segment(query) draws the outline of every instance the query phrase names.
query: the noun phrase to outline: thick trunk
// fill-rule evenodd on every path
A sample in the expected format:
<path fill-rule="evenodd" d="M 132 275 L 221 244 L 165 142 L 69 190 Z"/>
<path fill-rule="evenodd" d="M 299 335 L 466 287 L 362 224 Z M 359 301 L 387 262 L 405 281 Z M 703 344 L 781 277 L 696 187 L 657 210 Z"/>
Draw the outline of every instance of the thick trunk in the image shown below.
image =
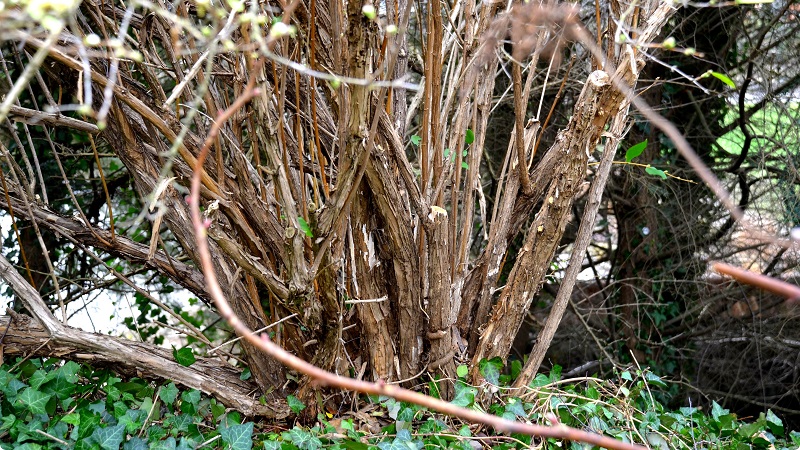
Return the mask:
<path fill-rule="evenodd" d="M 481 336 L 479 346 L 473 358 L 472 376 L 477 378 L 479 363 L 483 358 L 490 359 L 496 356 L 506 358 L 524 317 L 550 266 L 550 262 L 560 242 L 566 225 L 570 217 L 573 200 L 585 177 L 588 153 L 596 145 L 607 119 L 615 105 L 602 102 L 609 87 L 609 76 L 605 72 L 597 71 L 590 75 L 575 108 L 576 112 L 566 130 L 560 133 L 550 151 L 559 156 L 560 164 L 555 168 L 556 172 L 546 191 L 545 199 L 530 228 L 526 239 L 504 289 Z M 534 185 L 534 191 L 543 190 L 545 186 Z"/>

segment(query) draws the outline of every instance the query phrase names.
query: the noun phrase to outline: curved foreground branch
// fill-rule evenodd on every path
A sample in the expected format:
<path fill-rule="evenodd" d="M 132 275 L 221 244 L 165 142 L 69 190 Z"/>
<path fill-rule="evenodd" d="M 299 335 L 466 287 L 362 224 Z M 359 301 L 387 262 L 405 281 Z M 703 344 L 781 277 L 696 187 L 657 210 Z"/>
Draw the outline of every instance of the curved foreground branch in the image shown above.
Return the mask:
<path fill-rule="evenodd" d="M 201 151 L 197 158 L 191 184 L 190 209 L 201 264 L 209 293 L 217 305 L 219 314 L 230 324 L 239 335 L 259 349 L 288 367 L 315 379 L 318 383 L 347 390 L 375 395 L 384 395 L 403 401 L 416 404 L 441 413 L 475 423 L 482 423 L 488 425 L 501 432 L 517 433 L 548 438 L 554 438 L 586 443 L 614 450 L 642 450 L 646 447 L 624 442 L 605 436 L 573 428 L 560 424 L 549 426 L 529 424 L 507 420 L 496 416 L 456 406 L 450 403 L 406 389 L 380 382 L 368 382 L 340 376 L 317 367 L 289 353 L 271 341 L 266 333 L 262 333 L 258 336 L 250 330 L 234 312 L 228 302 L 217 279 L 211 259 L 207 239 L 207 230 L 199 209 L 202 166 L 217 135 L 224 122 L 249 101 L 259 91 L 255 86 L 255 78 L 251 78 L 244 93 L 226 110 L 220 113 L 212 127 Z"/>
<path fill-rule="evenodd" d="M 757 287 L 765 291 L 781 296 L 794 303 L 800 303 L 800 287 L 791 284 L 772 277 L 745 270 L 735 266 L 719 262 L 715 262 L 711 264 L 712 269 L 721 274 L 729 276 L 735 279 L 739 282 Z"/>
<path fill-rule="evenodd" d="M 213 396 L 224 404 L 249 416 L 259 415 L 274 418 L 284 418 L 290 413 L 286 402 L 263 405 L 249 394 L 258 390 L 257 385 L 240 379 L 240 371 L 219 360 L 200 358 L 188 368 L 175 362 L 169 350 L 145 343 L 89 332 L 66 326 L 56 320 L 35 289 L 22 278 L 10 262 L 0 254 L 0 277 L 10 285 L 25 307 L 34 317 L 35 321 L 26 315 L 0 316 L 0 330 L 6 331 L 3 352 L 5 356 L 48 356 L 89 363 L 113 364 L 115 370 L 141 377 L 167 379 Z"/>

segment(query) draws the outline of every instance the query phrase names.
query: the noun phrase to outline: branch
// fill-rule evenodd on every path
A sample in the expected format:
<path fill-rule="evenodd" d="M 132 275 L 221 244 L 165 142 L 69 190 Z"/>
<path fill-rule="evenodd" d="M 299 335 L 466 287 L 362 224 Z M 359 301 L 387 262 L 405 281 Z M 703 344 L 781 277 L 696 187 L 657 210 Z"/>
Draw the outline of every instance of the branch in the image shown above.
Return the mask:
<path fill-rule="evenodd" d="M 24 217 L 28 220 L 32 220 L 58 234 L 70 237 L 88 246 L 99 249 L 132 262 L 136 262 L 152 266 L 176 282 L 202 298 L 207 298 L 201 273 L 196 269 L 184 263 L 171 258 L 163 252 L 157 252 L 152 259 L 148 258 L 149 248 L 123 236 L 113 235 L 109 230 L 93 227 L 76 219 L 62 216 L 50 211 L 35 203 L 29 204 L 34 217 L 31 217 L 26 208 L 27 204 L 15 196 L 18 186 L 11 185 L 8 190 L 12 205 L 17 214 Z"/>
<path fill-rule="evenodd" d="M 219 115 L 218 120 L 214 122 L 204 146 L 197 158 L 191 185 L 190 202 L 191 216 L 197 242 L 197 249 L 209 292 L 217 305 L 220 314 L 234 329 L 246 341 L 291 369 L 296 370 L 316 380 L 321 384 L 373 395 L 385 395 L 399 400 L 417 404 L 450 416 L 457 417 L 470 422 L 481 423 L 491 426 L 501 432 L 521 433 L 527 435 L 556 438 L 579 442 L 583 442 L 611 449 L 641 450 L 645 447 L 623 442 L 609 437 L 561 425 L 549 426 L 527 424 L 508 420 L 481 412 L 459 407 L 447 402 L 409 390 L 380 382 L 374 383 L 343 377 L 319 368 L 287 352 L 270 340 L 267 334 L 255 335 L 234 312 L 223 293 L 214 269 L 208 244 L 206 227 L 199 208 L 202 165 L 208 154 L 210 146 L 224 121 L 229 118 L 259 91 L 254 87 L 255 78 L 251 78 L 243 94 L 226 110 Z"/>
<path fill-rule="evenodd" d="M 19 122 L 23 122 L 30 125 L 51 125 L 57 127 L 65 127 L 93 134 L 97 134 L 100 130 L 96 125 L 56 113 L 43 112 L 14 105 L 10 105 L 9 119 Z"/>
<path fill-rule="evenodd" d="M 269 408 L 247 394 L 259 388 L 254 383 L 240 380 L 240 370 L 212 358 L 200 358 L 190 367 L 182 367 L 173 360 L 170 351 L 150 344 L 70 329 L 68 338 L 53 339 L 34 319 L 22 314 L 14 314 L 13 318 L 8 316 L 0 316 L 0 329 L 9 329 L 3 341 L 3 353 L 5 357 L 23 356 L 28 357 L 55 357 L 95 366 L 106 366 L 123 375 L 150 378 L 168 379 L 214 396 L 224 404 L 249 416 L 259 415 L 282 418 L 288 415 L 288 406 L 271 403 Z M 82 343 L 88 340 L 96 343 L 91 349 Z M 103 346 L 103 351 L 96 351 L 99 345 Z"/>
<path fill-rule="evenodd" d="M 239 370 L 213 359 L 200 358 L 191 367 L 185 367 L 177 363 L 168 350 L 149 344 L 85 331 L 67 326 L 57 321 L 34 288 L 23 279 L 9 261 L 0 254 L 0 278 L 4 279 L 40 324 L 33 323 L 31 319 L 22 315 L 16 316 L 4 340 L 4 351 L 6 355 L 29 354 L 53 356 L 85 362 L 96 362 L 113 364 L 115 370 L 146 376 L 172 380 L 187 387 L 197 389 L 215 397 L 228 406 L 236 409 L 247 415 L 260 415 L 277 418 L 288 416 L 288 405 L 271 403 L 268 407 L 247 394 L 257 389 L 255 385 L 239 380 Z M 0 317 L 0 322 L 4 322 L 5 317 Z"/>
<path fill-rule="evenodd" d="M 612 137 L 606 141 L 603 155 L 599 169 L 591 186 L 588 198 L 573 247 L 569 264 L 549 316 L 523 369 L 514 384 L 515 388 L 521 388 L 529 384 L 538 370 L 553 339 L 571 297 L 578 275 L 583 269 L 582 265 L 585 254 L 592 236 L 597 215 L 618 145 L 623 136 L 628 117 L 628 105 L 623 105 L 615 117 L 610 129 Z"/>
<path fill-rule="evenodd" d="M 800 303 L 800 287 L 788 283 L 775 278 L 742 269 L 734 266 L 719 262 L 714 262 L 711 268 L 721 274 L 727 275 L 742 283 L 751 285 L 774 294 L 784 297 L 793 303 Z"/>

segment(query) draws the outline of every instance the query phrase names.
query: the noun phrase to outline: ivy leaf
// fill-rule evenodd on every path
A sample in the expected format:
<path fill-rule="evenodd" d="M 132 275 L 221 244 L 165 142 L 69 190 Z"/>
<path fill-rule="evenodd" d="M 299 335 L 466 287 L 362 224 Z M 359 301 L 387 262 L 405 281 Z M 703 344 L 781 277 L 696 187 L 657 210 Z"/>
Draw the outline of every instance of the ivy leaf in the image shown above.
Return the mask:
<path fill-rule="evenodd" d="M 313 238 L 313 234 L 310 226 L 303 217 L 299 216 L 298 215 L 297 219 L 300 229 L 305 233 L 307 237 L 312 238 Z"/>
<path fill-rule="evenodd" d="M 56 376 L 54 372 L 47 372 L 38 368 L 31 376 L 28 380 L 28 384 L 33 388 L 39 390 L 42 384 L 43 384 L 51 379 Z"/>
<path fill-rule="evenodd" d="M 177 397 L 178 390 L 175 384 L 171 382 L 169 385 L 162 387 L 159 393 L 159 398 L 167 404 L 171 406 Z"/>
<path fill-rule="evenodd" d="M 766 416 L 767 424 L 772 434 L 779 436 L 784 436 L 784 426 L 780 418 L 774 414 L 771 410 L 768 410 Z"/>
<path fill-rule="evenodd" d="M 150 450 L 176 450 L 176 441 L 174 437 L 171 436 L 165 440 L 161 440 L 154 442 L 150 444 Z"/>
<path fill-rule="evenodd" d="M 468 373 L 468 368 L 466 365 L 462 364 L 457 367 L 457 376 L 460 378 L 465 378 Z"/>
<path fill-rule="evenodd" d="M 477 389 L 473 387 L 467 385 L 459 380 L 455 386 L 455 396 L 451 403 L 457 406 L 464 407 L 469 407 L 474 404 L 475 396 L 477 393 Z"/>
<path fill-rule="evenodd" d="M 150 447 L 146 441 L 138 437 L 133 437 L 125 443 L 122 450 L 148 450 Z"/>
<path fill-rule="evenodd" d="M 75 390 L 76 386 L 74 382 L 70 382 L 66 377 L 56 375 L 56 378 L 44 384 L 43 388 L 44 392 L 54 394 L 58 399 L 62 400 L 70 396 Z"/>
<path fill-rule="evenodd" d="M 2 417 L 2 423 L 0 423 L 0 432 L 4 432 L 12 428 L 16 422 L 16 418 L 13 414 L 9 414 L 9 415 Z"/>
<path fill-rule="evenodd" d="M 484 360 L 480 362 L 479 366 L 481 375 L 490 383 L 495 385 L 499 385 L 499 379 L 500 371 L 502 368 L 502 361 L 500 357 L 496 357 L 489 360 Z"/>
<path fill-rule="evenodd" d="M 666 389 L 668 387 L 666 383 L 658 376 L 650 372 L 645 372 L 645 378 L 651 385 L 655 385 L 657 387 Z"/>
<path fill-rule="evenodd" d="M 250 370 L 249 367 L 245 367 L 240 375 L 240 379 L 243 381 L 245 381 L 251 378 L 252 375 Z"/>
<path fill-rule="evenodd" d="M 473 130 L 467 128 L 465 138 L 465 142 L 467 145 L 472 144 L 475 140 L 475 135 Z"/>
<path fill-rule="evenodd" d="M 619 376 L 623 379 L 629 381 L 633 381 L 632 375 L 631 375 L 629 371 L 625 371 Z"/>
<path fill-rule="evenodd" d="M 294 396 L 292 395 L 287 396 L 287 401 L 288 405 L 292 411 L 296 414 L 300 413 L 307 406 Z"/>
<path fill-rule="evenodd" d="M 419 146 L 421 142 L 421 138 L 419 135 L 413 134 L 415 135 L 410 136 L 410 141 L 413 145 L 418 146 Z"/>
<path fill-rule="evenodd" d="M 420 441 L 413 440 L 409 430 L 404 429 L 398 431 L 396 437 L 390 442 L 384 442 L 378 443 L 379 450 L 418 450 L 422 448 L 424 444 Z"/>
<path fill-rule="evenodd" d="M 121 423 L 116 425 L 103 428 L 96 428 L 90 438 L 99 445 L 103 450 L 118 450 L 123 440 L 124 436 L 125 426 Z"/>
<path fill-rule="evenodd" d="M 658 176 L 665 180 L 667 179 L 666 172 L 656 168 L 652 167 L 647 167 L 645 170 L 647 174 Z"/>
<path fill-rule="evenodd" d="M 282 447 L 280 442 L 272 440 L 265 440 L 263 443 L 263 449 L 266 450 L 281 450 Z"/>
<path fill-rule="evenodd" d="M 412 422 L 415 416 L 415 412 L 413 408 L 409 407 L 402 407 L 399 413 L 396 420 L 406 422 Z"/>
<path fill-rule="evenodd" d="M 461 166 L 464 169 L 469 169 L 469 166 L 467 162 L 462 161 Z"/>
<path fill-rule="evenodd" d="M 295 426 L 291 431 L 282 433 L 283 440 L 289 441 L 302 450 L 317 450 L 322 447 L 322 442 L 316 437 L 309 432 Z"/>
<path fill-rule="evenodd" d="M 219 429 L 222 440 L 229 445 L 232 450 L 250 450 L 252 447 L 252 439 L 253 423 L 249 422 L 241 425 L 233 425 Z"/>
<path fill-rule="evenodd" d="M 736 86 L 734 82 L 729 77 L 724 74 L 717 72 L 712 71 L 711 70 L 710 75 L 718 79 L 728 86 L 733 89 L 736 89 Z"/>
<path fill-rule="evenodd" d="M 46 410 L 45 408 L 47 403 L 52 396 L 32 388 L 27 388 L 17 397 L 17 401 L 26 407 L 32 414 L 46 414 Z"/>
<path fill-rule="evenodd" d="M 184 432 L 188 431 L 190 425 L 192 425 L 194 421 L 193 415 L 185 414 L 179 414 L 170 417 L 164 421 L 164 425 L 173 431 Z"/>
<path fill-rule="evenodd" d="M 626 155 L 626 162 L 630 162 L 637 157 L 641 155 L 646 148 L 648 141 L 646 138 L 644 141 L 636 144 L 632 146 L 627 150 Z"/>
<path fill-rule="evenodd" d="M 525 411 L 521 400 L 517 398 L 510 398 L 507 403 L 505 407 L 505 413 L 511 413 L 514 417 L 510 420 L 514 420 L 517 417 L 526 417 L 527 415 Z"/>
<path fill-rule="evenodd" d="M 368 450 L 371 448 L 375 448 L 361 442 L 347 439 L 341 442 L 342 447 L 347 450 Z M 265 450 L 271 450 L 265 447 Z"/>
<path fill-rule="evenodd" d="M 175 349 L 173 346 L 173 356 L 178 363 L 183 366 L 188 367 L 195 363 L 196 359 L 191 348 L 186 347 L 179 349 Z"/>
<path fill-rule="evenodd" d="M 201 392 L 195 389 L 191 389 L 193 390 L 186 391 L 181 394 L 182 401 L 187 402 L 191 404 L 196 406 L 200 402 L 201 398 Z"/>
<path fill-rule="evenodd" d="M 72 413 L 65 415 L 61 420 L 62 422 L 73 425 L 77 425 L 76 426 L 80 424 L 80 415 L 77 413 Z"/>
<path fill-rule="evenodd" d="M 136 432 L 142 425 L 147 415 L 147 411 L 139 409 L 135 410 L 130 408 L 124 415 L 120 417 L 118 423 L 124 426 L 127 433 L 132 434 Z"/>
<path fill-rule="evenodd" d="M 43 449 L 41 445 L 34 443 L 30 442 L 14 447 L 18 450 L 38 450 Z"/>

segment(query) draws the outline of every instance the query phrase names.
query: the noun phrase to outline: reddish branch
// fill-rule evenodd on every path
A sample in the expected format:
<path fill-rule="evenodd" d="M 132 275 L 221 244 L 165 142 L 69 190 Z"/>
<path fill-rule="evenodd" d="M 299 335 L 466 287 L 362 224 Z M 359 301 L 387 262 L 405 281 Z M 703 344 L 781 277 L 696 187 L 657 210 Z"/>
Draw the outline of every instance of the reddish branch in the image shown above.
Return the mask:
<path fill-rule="evenodd" d="M 714 262 L 711 268 L 721 274 L 727 275 L 742 283 L 754 286 L 777 295 L 784 297 L 793 302 L 800 302 L 800 287 L 788 283 L 775 278 L 742 269 L 734 266 L 719 262 Z"/>

